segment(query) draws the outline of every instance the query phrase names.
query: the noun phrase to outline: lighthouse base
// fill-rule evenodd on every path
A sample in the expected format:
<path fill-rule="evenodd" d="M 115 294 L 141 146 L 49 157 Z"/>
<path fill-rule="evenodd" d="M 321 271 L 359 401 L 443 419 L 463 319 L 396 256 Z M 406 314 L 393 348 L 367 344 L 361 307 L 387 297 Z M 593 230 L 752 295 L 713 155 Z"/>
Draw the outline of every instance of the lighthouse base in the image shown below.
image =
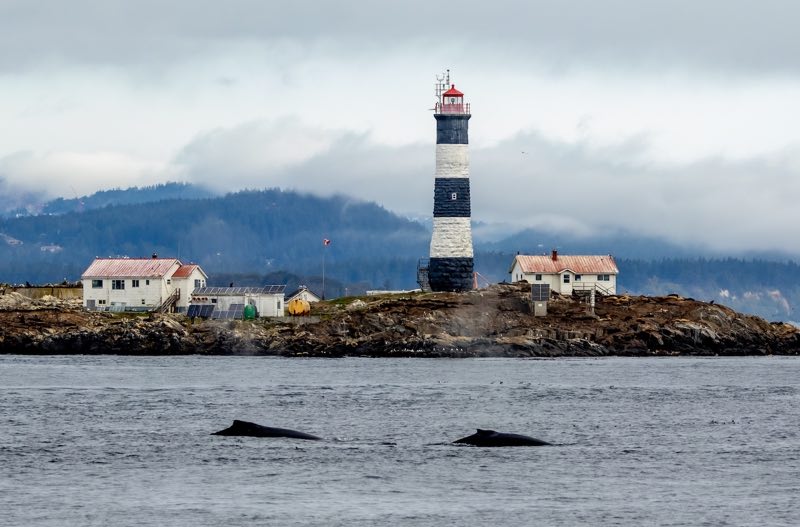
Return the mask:
<path fill-rule="evenodd" d="M 471 290 L 473 286 L 473 258 L 469 257 L 453 257 L 451 258 L 430 258 L 428 268 L 428 275 L 431 291 L 464 291 Z"/>

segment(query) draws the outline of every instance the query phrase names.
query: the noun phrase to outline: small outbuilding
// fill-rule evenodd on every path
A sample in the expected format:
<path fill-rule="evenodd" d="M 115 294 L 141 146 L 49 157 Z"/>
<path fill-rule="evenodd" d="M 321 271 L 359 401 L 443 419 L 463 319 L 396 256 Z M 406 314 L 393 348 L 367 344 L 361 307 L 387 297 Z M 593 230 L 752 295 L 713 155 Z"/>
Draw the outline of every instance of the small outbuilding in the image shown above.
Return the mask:
<path fill-rule="evenodd" d="M 185 312 L 189 304 L 189 299 L 194 289 L 205 286 L 208 277 L 198 264 L 184 264 L 176 258 L 160 258 L 155 254 L 150 258 L 96 258 L 84 272 L 81 277 L 83 288 L 83 306 L 88 310 L 133 311 L 168 311 Z"/>
<path fill-rule="evenodd" d="M 306 285 L 301 285 L 298 289 L 287 295 L 285 299 L 286 303 L 287 304 L 293 300 L 298 299 L 304 300 L 310 303 L 320 302 L 321 297 L 313 292 Z"/>
<path fill-rule="evenodd" d="M 246 317 L 246 311 L 255 310 L 254 317 L 283 317 L 285 306 L 284 299 L 285 285 L 268 285 L 261 287 L 203 287 L 193 291 L 189 308 L 188 315 L 217 319 L 241 319 Z"/>
<path fill-rule="evenodd" d="M 616 295 L 617 279 L 619 271 L 613 257 L 609 255 L 559 255 L 555 249 L 550 255 L 516 255 L 509 270 L 512 282 L 527 282 L 533 284 L 546 284 L 550 285 L 550 290 L 561 294 L 570 295 L 574 292 L 585 292 L 593 290 L 602 295 Z"/>

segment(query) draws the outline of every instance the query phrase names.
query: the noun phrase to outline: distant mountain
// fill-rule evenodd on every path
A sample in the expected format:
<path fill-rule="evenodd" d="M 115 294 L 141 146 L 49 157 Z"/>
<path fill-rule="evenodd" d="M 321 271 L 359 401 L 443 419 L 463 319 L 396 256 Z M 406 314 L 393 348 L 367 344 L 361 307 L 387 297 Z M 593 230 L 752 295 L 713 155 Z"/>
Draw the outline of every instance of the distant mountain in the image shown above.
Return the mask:
<path fill-rule="evenodd" d="M 71 212 L 81 212 L 105 207 L 113 205 L 122 205 L 144 203 L 175 199 L 200 199 L 214 197 L 214 193 L 202 187 L 187 183 L 170 182 L 151 186 L 118 189 L 102 190 L 90 195 L 70 199 L 60 198 L 44 203 L 40 214 L 65 214 Z"/>
<path fill-rule="evenodd" d="M 213 198 L 193 186 L 172 183 L 140 189 L 97 192 L 82 212 L 68 210 L 77 203 L 66 199 L 52 203 L 47 214 L 0 219 L 0 283 L 39 283 L 77 280 L 95 256 L 148 256 L 155 253 L 201 264 L 210 276 L 210 283 L 225 285 L 232 282 L 242 285 L 285 283 L 290 289 L 305 284 L 320 293 L 324 279 L 327 297 L 362 293 L 368 289 L 416 289 L 416 264 L 429 253 L 430 226 L 398 216 L 376 204 L 341 196 L 327 198 L 276 189 L 241 192 Z M 519 232 L 497 241 L 487 234 L 497 227 L 476 223 L 475 265 L 479 284 L 509 280 L 508 269 L 515 253 L 547 253 L 555 247 L 563 254 L 614 254 L 620 267 L 619 291 L 634 294 L 676 294 L 718 302 L 774 320 L 795 320 L 794 306 L 800 305 L 799 265 L 785 258 L 727 258 L 649 238 L 617 233 L 589 238 L 531 230 Z M 326 247 L 322 239 L 332 240 Z"/>
<path fill-rule="evenodd" d="M 650 259 L 671 257 L 676 258 L 682 257 L 693 258 L 701 255 L 712 256 L 709 252 L 700 248 L 680 246 L 658 238 L 648 237 L 626 232 L 614 232 L 588 236 L 583 236 L 562 232 L 556 232 L 533 229 L 525 229 L 500 240 L 481 244 L 484 249 L 515 253 L 519 251 L 525 254 L 549 254 L 553 248 L 564 254 L 610 254 L 616 257 L 643 259 Z"/>
<path fill-rule="evenodd" d="M 680 245 L 661 238 L 640 235 L 631 232 L 619 231 L 588 235 L 579 235 L 566 232 L 549 231 L 538 229 L 527 229 L 508 235 L 501 235 L 497 226 L 486 225 L 473 227 L 477 230 L 485 233 L 480 242 L 475 245 L 482 250 L 505 252 L 514 254 L 518 251 L 527 254 L 549 254 L 552 249 L 556 249 L 563 254 L 610 254 L 618 258 L 649 260 L 672 259 L 695 259 L 699 258 L 722 259 L 733 257 L 750 260 L 775 261 L 785 261 L 797 258 L 796 254 L 777 251 L 741 251 L 734 254 L 717 251 L 701 245 Z"/>

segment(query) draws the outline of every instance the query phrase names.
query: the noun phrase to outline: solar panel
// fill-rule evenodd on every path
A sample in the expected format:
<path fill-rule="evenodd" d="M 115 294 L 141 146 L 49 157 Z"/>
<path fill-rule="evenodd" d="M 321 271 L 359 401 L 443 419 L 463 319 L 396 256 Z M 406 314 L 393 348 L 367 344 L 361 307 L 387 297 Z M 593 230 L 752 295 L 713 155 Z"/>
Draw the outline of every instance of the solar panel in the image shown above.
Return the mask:
<path fill-rule="evenodd" d="M 192 294 L 195 296 L 234 296 L 248 294 L 281 294 L 285 292 L 286 285 L 265 285 L 267 286 L 255 287 L 240 286 L 238 287 L 205 287 L 195 288 Z"/>
<path fill-rule="evenodd" d="M 531 284 L 531 300 L 535 302 L 538 301 L 548 301 L 550 296 L 550 284 Z"/>
<path fill-rule="evenodd" d="M 233 319 L 243 319 L 244 303 L 237 303 L 235 304 L 231 304 L 229 308 L 230 318 Z"/>
<path fill-rule="evenodd" d="M 209 318 L 213 311 L 215 306 L 212 304 L 193 304 L 188 306 L 187 315 L 188 317 L 192 317 Z"/>

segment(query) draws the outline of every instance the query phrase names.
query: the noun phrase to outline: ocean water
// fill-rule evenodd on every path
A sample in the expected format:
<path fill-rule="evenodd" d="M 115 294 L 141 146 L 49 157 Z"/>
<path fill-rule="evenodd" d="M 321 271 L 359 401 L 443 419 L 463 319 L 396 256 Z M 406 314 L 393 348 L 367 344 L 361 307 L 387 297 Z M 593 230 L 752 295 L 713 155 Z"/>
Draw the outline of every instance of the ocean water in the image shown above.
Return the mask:
<path fill-rule="evenodd" d="M 493 359 L 290 359 L 255 357 L 0 356 L 0 526 L 56 526 L 323 525 L 327 526 L 500 524 L 507 525 L 800 525 L 800 358 L 634 358 L 547 360 Z M 451 445 L 450 441 L 473 433 L 476 427 L 523 433 L 555 443 L 549 447 L 493 449 Z M 304 431 L 327 438 L 321 442 L 214 436 L 209 433 L 228 427 L 234 418 Z"/>

